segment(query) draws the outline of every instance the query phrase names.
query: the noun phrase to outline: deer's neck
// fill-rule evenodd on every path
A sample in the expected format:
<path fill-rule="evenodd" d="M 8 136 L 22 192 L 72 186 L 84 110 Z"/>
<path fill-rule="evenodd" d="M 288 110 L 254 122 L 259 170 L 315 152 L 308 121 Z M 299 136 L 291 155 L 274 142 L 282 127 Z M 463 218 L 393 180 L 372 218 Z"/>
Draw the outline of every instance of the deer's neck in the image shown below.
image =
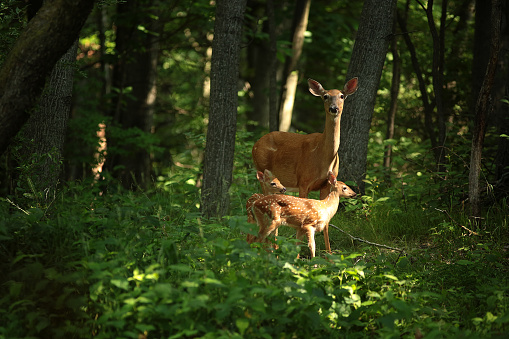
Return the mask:
<path fill-rule="evenodd" d="M 322 139 L 323 147 L 328 159 L 330 156 L 331 160 L 336 154 L 338 150 L 340 142 L 340 129 L 341 113 L 334 117 L 330 113 L 326 112 L 327 116 L 326 121 Z"/>
<path fill-rule="evenodd" d="M 337 211 L 338 206 L 339 202 L 339 192 L 337 191 L 333 191 L 329 193 L 327 197 L 320 201 L 322 204 L 323 217 L 324 217 L 329 220 Z"/>

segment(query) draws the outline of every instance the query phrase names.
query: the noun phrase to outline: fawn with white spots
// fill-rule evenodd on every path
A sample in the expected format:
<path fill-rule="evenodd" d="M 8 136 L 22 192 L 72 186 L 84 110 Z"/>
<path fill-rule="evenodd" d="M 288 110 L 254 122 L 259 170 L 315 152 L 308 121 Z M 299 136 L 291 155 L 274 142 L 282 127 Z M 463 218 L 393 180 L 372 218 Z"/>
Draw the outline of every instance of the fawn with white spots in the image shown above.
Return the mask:
<path fill-rule="evenodd" d="M 301 198 L 307 198 L 310 191 L 320 190 L 320 200 L 328 195 L 327 186 L 327 174 L 330 169 L 336 177 L 338 175 L 339 163 L 337 154 L 340 141 L 340 122 L 343 109 L 344 100 L 357 90 L 358 78 L 353 78 L 346 83 L 342 91 L 336 89 L 325 90 L 320 83 L 312 79 L 308 79 L 309 91 L 314 95 L 322 98 L 326 115 L 324 133 L 301 134 L 277 131 L 266 134 L 255 143 L 252 150 L 252 155 L 255 166 L 258 171 L 270 170 L 290 192 L 298 191 Z"/>
<path fill-rule="evenodd" d="M 327 252 L 331 253 L 330 245 L 327 232 L 330 221 L 337 211 L 340 198 L 352 198 L 356 197 L 356 193 L 344 183 L 336 180 L 335 175 L 329 170 L 328 177 L 328 194 L 324 199 L 318 200 L 297 197 L 285 195 L 269 195 L 256 200 L 252 206 L 252 212 L 259 227 L 259 231 L 257 237 L 251 237 L 248 242 L 263 241 L 281 225 L 286 225 L 296 229 L 298 239 L 302 239 L 304 235 L 307 237 L 308 245 L 311 253 L 311 257 L 315 257 L 315 241 L 314 236 L 316 232 L 324 231 L 325 243 Z"/>
<path fill-rule="evenodd" d="M 271 194 L 284 194 L 286 191 L 286 189 L 280 182 L 269 170 L 266 170 L 262 173 L 261 171 L 257 171 L 257 177 L 262 187 L 263 194 L 258 193 L 252 194 L 250 198 L 246 202 L 247 219 L 249 223 L 256 223 L 252 211 L 252 206 L 256 200 Z M 248 243 L 253 236 L 249 234 L 247 236 Z M 277 231 L 276 234 L 277 237 Z"/>

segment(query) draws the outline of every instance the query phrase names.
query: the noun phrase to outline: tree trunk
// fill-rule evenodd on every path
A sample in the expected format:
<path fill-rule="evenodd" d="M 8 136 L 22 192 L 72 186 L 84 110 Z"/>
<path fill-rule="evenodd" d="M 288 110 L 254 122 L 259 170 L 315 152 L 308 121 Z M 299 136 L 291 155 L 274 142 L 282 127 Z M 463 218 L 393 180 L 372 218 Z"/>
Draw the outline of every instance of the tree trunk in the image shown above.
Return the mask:
<path fill-rule="evenodd" d="M 28 24 L 17 40 L 0 70 L 0 153 L 4 152 L 12 138 L 29 118 L 29 111 L 34 105 L 44 86 L 46 78 L 52 70 L 56 63 L 75 41 L 93 6 L 94 0 L 78 0 L 71 2 L 64 0 L 46 1 L 33 19 Z"/>
<path fill-rule="evenodd" d="M 396 30 L 397 22 L 396 18 L 394 16 L 393 27 L 393 33 L 391 43 L 391 51 L 393 56 L 392 69 L 391 95 L 390 106 L 387 117 L 387 124 L 386 139 L 394 139 L 395 120 L 398 104 L 399 89 L 401 80 L 401 60 L 398 51 Z M 390 180 L 390 171 L 392 152 L 392 144 L 387 144 L 384 156 L 384 166 L 387 170 L 387 174 Z"/>
<path fill-rule="evenodd" d="M 241 36 L 246 0 L 217 1 L 212 55 L 211 76 L 211 85 L 209 123 L 206 140 L 206 147 L 205 152 L 201 211 L 204 217 L 223 217 L 229 210 L 229 190 L 232 180 L 238 96 L 238 77 Z"/>
<path fill-rule="evenodd" d="M 445 35 L 447 11 L 447 6 L 448 0 L 442 0 L 441 21 L 439 31 L 437 31 L 433 15 L 433 0 L 429 0 L 426 8 L 420 3 L 426 14 L 433 44 L 433 64 L 432 68 L 433 82 L 433 89 L 435 98 L 435 102 L 437 110 L 438 136 L 438 147 L 435 151 L 435 156 L 439 171 L 443 171 L 443 166 L 446 154 L 445 147 L 446 132 L 445 119 L 445 114 L 443 104 L 443 88 L 445 41 Z"/>
<path fill-rule="evenodd" d="M 259 126 L 265 129 L 268 128 L 269 120 L 269 91 L 268 93 L 269 84 L 271 56 L 269 52 L 269 40 L 257 36 L 247 45 L 248 72 L 246 79 L 251 85 L 250 105 L 252 109 L 247 111 L 247 118 L 252 121 L 257 122 Z M 266 5 L 260 1 L 253 1 L 248 4 L 251 9 L 251 15 L 258 17 L 262 17 L 266 15 Z M 258 29 L 259 24 L 256 19 L 249 28 L 254 31 Z M 266 21 L 262 27 L 262 34 L 268 34 L 268 25 Z"/>
<path fill-rule="evenodd" d="M 358 185 L 360 192 L 364 194 L 364 184 L 363 180 L 365 176 L 370 126 L 376 100 L 378 87 L 392 31 L 394 12 L 395 0 L 388 1 L 366 0 L 362 11 L 356 40 L 347 74 L 347 79 L 359 77 L 359 88 L 355 94 L 347 98 L 342 116 L 341 131 L 341 140 L 339 149 L 340 159 L 340 166 L 339 175 L 345 180 L 352 180 Z"/>
<path fill-rule="evenodd" d="M 107 152 L 105 167 L 127 188 L 138 186 L 145 189 L 151 182 L 151 165 L 150 152 L 145 143 L 140 145 L 137 141 L 138 137 L 143 138 L 152 133 L 153 117 L 153 107 L 156 96 L 156 78 L 159 47 L 157 34 L 158 30 L 158 23 L 151 14 L 145 11 L 143 6 L 149 9 L 153 1 L 143 2 L 135 2 L 119 3 L 118 8 L 119 18 L 117 22 L 116 47 L 119 59 L 114 68 L 113 77 L 113 85 L 119 92 L 113 102 L 114 106 L 112 125 L 106 128 Z M 136 128 L 143 132 L 146 136 L 130 135 L 126 138 L 123 132 L 112 133 L 112 127 L 117 127 L 122 131 L 131 131 Z M 139 24 L 147 28 L 148 32 L 144 32 L 138 29 Z"/>
<path fill-rule="evenodd" d="M 469 189 L 470 211 L 471 216 L 477 223 L 481 215 L 480 190 L 479 180 L 481 169 L 481 161 L 482 151 L 486 127 L 486 117 L 490 109 L 492 109 L 492 104 L 490 98 L 497 65 L 498 54 L 500 45 L 501 4 L 499 0 L 492 0 L 491 17 L 491 44 L 489 61 L 486 69 L 486 73 L 481 87 L 475 113 L 473 128 L 471 156 L 469 178 Z"/>
<path fill-rule="evenodd" d="M 299 75 L 298 69 L 297 65 L 303 48 L 304 40 L 304 34 L 307 28 L 308 19 L 311 0 L 298 0 L 296 4 L 294 17 L 292 43 L 292 56 L 287 58 L 283 75 L 284 86 L 281 97 L 279 115 L 279 130 L 284 131 L 289 131 L 291 124 L 294 101 Z"/>
<path fill-rule="evenodd" d="M 62 153 L 72 100 L 73 81 L 78 39 L 62 57 L 53 69 L 37 106 L 37 110 L 31 114 L 29 119 L 23 128 L 20 138 L 21 147 L 20 162 L 29 173 L 20 173 L 20 179 L 31 180 L 30 187 L 38 197 L 48 202 L 54 199 L 61 170 Z"/>

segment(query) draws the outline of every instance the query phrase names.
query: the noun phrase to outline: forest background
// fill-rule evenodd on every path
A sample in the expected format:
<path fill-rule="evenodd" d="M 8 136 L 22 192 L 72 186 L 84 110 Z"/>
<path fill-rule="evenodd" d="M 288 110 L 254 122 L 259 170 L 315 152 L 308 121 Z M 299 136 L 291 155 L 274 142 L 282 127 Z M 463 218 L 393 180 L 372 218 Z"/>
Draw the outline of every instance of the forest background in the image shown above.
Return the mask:
<path fill-rule="evenodd" d="M 493 337 L 509 331 L 508 239 L 509 145 L 508 85 L 509 7 L 504 0 L 333 2 L 316 0 L 215 2 L 198 0 L 76 1 L 71 5 L 59 0 L 6 1 L 0 3 L 0 120 L 1 270 L 0 291 L 1 337 L 243 337 L 331 336 Z M 362 194 L 358 199 L 345 201 L 332 223 L 341 227 L 330 231 L 333 254 L 307 261 L 295 259 L 299 250 L 291 230 L 282 228 L 275 254 L 245 243 L 245 234 L 257 231 L 246 220 L 245 201 L 259 189 L 250 152 L 255 141 L 270 130 L 287 130 L 302 133 L 322 132 L 325 119 L 321 101 L 309 93 L 306 80 L 313 77 L 327 89 L 342 89 L 348 78 L 359 76 L 359 91 L 347 98 L 343 114 L 339 178 Z M 324 243 L 317 234 L 319 251 Z"/>

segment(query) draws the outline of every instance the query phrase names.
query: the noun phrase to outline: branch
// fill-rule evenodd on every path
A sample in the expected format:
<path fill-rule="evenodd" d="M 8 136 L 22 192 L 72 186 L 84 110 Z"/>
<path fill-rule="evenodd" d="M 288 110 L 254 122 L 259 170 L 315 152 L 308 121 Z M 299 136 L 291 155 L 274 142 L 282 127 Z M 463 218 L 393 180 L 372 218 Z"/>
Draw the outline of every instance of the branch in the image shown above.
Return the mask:
<path fill-rule="evenodd" d="M 345 231 L 334 225 L 329 223 L 329 226 L 331 226 L 337 229 L 341 232 L 347 235 L 354 240 L 355 240 L 366 243 L 370 245 L 371 245 L 388 249 L 398 251 L 402 253 L 405 250 L 397 248 L 388 246 L 386 245 L 374 243 L 351 235 Z"/>
<path fill-rule="evenodd" d="M 455 221 L 446 210 L 442 210 L 437 208 L 435 208 L 437 211 L 445 213 L 454 224 L 468 231 L 469 233 L 469 235 L 474 235 L 479 236 L 479 234 L 471 230 Z"/>

